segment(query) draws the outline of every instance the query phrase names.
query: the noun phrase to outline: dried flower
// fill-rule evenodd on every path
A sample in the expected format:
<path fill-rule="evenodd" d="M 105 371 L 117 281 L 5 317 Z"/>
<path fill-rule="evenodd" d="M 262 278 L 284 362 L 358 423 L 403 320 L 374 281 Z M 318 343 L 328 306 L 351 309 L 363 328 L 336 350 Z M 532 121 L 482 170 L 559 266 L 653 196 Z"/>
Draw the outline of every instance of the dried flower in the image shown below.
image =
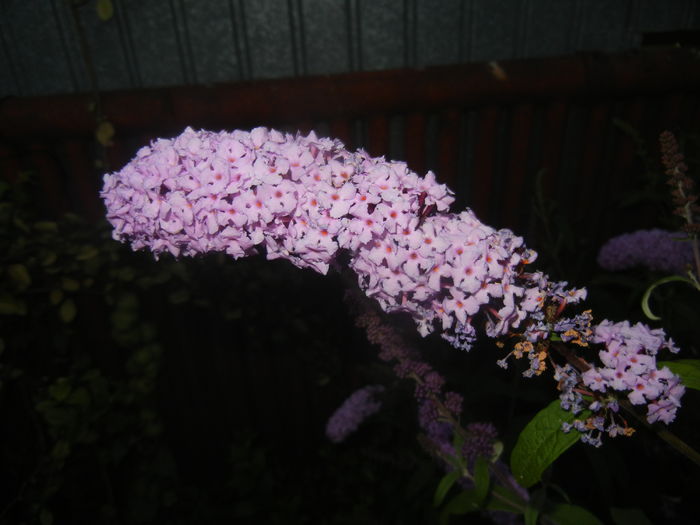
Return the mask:
<path fill-rule="evenodd" d="M 670 131 L 664 131 L 660 136 L 660 146 L 662 154 L 662 163 L 669 178 L 667 182 L 671 187 L 671 191 L 675 208 L 674 213 L 684 218 L 686 223 L 682 228 L 689 233 L 700 233 L 700 225 L 694 222 L 694 215 L 700 212 L 700 207 L 697 203 L 698 196 L 694 191 L 694 183 L 687 174 L 687 167 L 675 136 Z"/>

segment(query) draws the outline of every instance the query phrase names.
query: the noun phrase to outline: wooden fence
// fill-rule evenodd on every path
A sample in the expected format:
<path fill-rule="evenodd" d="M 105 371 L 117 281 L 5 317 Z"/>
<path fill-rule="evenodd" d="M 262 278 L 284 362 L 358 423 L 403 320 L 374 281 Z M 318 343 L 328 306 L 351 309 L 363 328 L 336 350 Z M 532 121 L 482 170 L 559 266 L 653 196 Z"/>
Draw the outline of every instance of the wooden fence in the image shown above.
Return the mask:
<path fill-rule="evenodd" d="M 260 125 L 317 132 L 342 139 L 350 148 L 365 147 L 372 154 L 405 160 L 418 174 L 432 168 L 485 222 L 527 233 L 534 176 L 542 169 L 547 197 L 561 201 L 577 217 L 590 217 L 592 230 L 608 222 L 610 204 L 638 173 L 634 141 L 613 124 L 616 118 L 635 128 L 652 149 L 660 131 L 667 129 L 689 132 L 700 128 L 700 56 L 682 49 L 641 50 L 622 55 L 579 55 L 570 57 L 429 68 L 424 70 L 398 70 L 251 82 L 229 85 L 179 87 L 100 94 L 101 111 L 117 131 L 105 157 L 111 170 L 123 165 L 139 146 L 158 136 L 172 136 L 188 126 L 212 129 L 248 128 Z M 10 179 L 19 168 L 39 173 L 46 207 L 50 212 L 75 211 L 96 220 L 103 213 L 97 194 L 103 167 L 96 168 L 94 99 L 90 94 L 7 99 L 0 103 L 0 169 Z"/>

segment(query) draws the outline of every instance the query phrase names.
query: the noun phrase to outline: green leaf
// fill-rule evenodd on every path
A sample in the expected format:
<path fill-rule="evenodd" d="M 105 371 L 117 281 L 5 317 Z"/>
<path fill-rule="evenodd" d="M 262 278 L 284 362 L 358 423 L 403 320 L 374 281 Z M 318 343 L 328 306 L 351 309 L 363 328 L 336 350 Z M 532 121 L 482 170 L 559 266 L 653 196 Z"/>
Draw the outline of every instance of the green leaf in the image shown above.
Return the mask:
<path fill-rule="evenodd" d="M 576 418 L 573 414 L 562 409 L 559 400 L 555 400 L 537 414 L 527 425 L 521 433 L 511 455 L 511 470 L 518 483 L 527 489 L 539 481 L 545 469 L 580 438 L 580 433 L 573 431 L 565 434 L 561 429 L 562 423 L 572 421 Z M 587 414 L 582 414 L 578 417 L 585 418 Z"/>
<path fill-rule="evenodd" d="M 700 390 L 700 360 L 696 359 L 680 359 L 682 360 L 670 361 L 662 361 L 657 363 L 659 368 L 666 366 L 675 374 L 679 375 L 682 382 L 685 386 L 696 390 Z"/>
<path fill-rule="evenodd" d="M 52 450 L 51 455 L 53 459 L 58 460 L 62 460 L 66 458 L 70 453 L 70 443 L 65 440 L 58 440 L 55 444 Z"/>
<path fill-rule="evenodd" d="M 0 292 L 0 315 L 26 315 L 27 311 L 26 303 L 20 299 L 14 297 L 6 293 Z"/>
<path fill-rule="evenodd" d="M 66 323 L 69 323 L 73 321 L 77 313 L 77 307 L 72 299 L 68 298 L 61 305 L 59 309 L 59 316 L 62 321 Z"/>
<path fill-rule="evenodd" d="M 642 298 L 641 306 L 644 313 L 649 319 L 657 321 L 661 319 L 661 318 L 652 313 L 649 305 L 649 301 L 651 294 L 656 287 L 671 282 L 684 282 L 694 287 L 695 287 L 695 283 L 690 278 L 679 276 L 670 276 L 658 280 L 650 285 L 646 290 Z"/>
<path fill-rule="evenodd" d="M 527 506 L 524 515 L 524 519 L 525 525 L 536 525 L 539 514 L 539 509 L 531 506 Z"/>
<path fill-rule="evenodd" d="M 479 456 L 475 464 L 474 481 L 475 487 L 474 491 L 476 500 L 479 506 L 481 506 L 485 500 L 489 490 L 490 485 L 489 464 L 486 458 Z"/>
<path fill-rule="evenodd" d="M 58 289 L 55 289 L 50 292 L 49 297 L 51 304 L 55 306 L 59 304 L 63 299 L 64 295 L 62 290 Z"/>
<path fill-rule="evenodd" d="M 58 226 L 56 222 L 50 221 L 39 221 L 34 223 L 34 227 L 36 231 L 47 233 L 56 233 L 58 230 Z"/>
<path fill-rule="evenodd" d="M 21 230 L 24 234 L 25 233 L 29 234 L 31 230 L 30 229 L 24 221 L 18 217 L 14 217 L 13 222 L 14 226 Z"/>
<path fill-rule="evenodd" d="M 504 449 L 504 445 L 502 441 L 496 441 L 493 446 L 493 454 L 491 458 L 491 462 L 496 462 L 502 456 Z"/>
<path fill-rule="evenodd" d="M 443 525 L 448 524 L 450 515 L 460 515 L 479 510 L 480 506 L 478 495 L 472 490 L 462 492 L 449 501 L 440 514 L 440 524 Z"/>
<path fill-rule="evenodd" d="M 88 245 L 83 247 L 76 255 L 76 260 L 82 261 L 91 259 L 98 255 L 99 252 L 97 248 Z"/>
<path fill-rule="evenodd" d="M 96 8 L 98 16 L 102 21 L 107 21 L 113 17 L 114 13 L 114 8 L 112 0 L 97 0 Z"/>
<path fill-rule="evenodd" d="M 11 279 L 16 286 L 20 290 L 24 290 L 28 288 L 31 284 L 31 278 L 27 269 L 23 264 L 14 264 L 9 266 L 8 273 Z"/>
<path fill-rule="evenodd" d="M 445 497 L 452 486 L 460 479 L 461 475 L 459 471 L 455 470 L 445 475 L 441 480 L 438 485 L 434 495 L 433 503 L 435 507 L 439 507 L 443 502 Z"/>
<path fill-rule="evenodd" d="M 603 523 L 593 514 L 584 508 L 579 506 L 561 503 L 555 505 L 552 509 L 545 513 L 545 517 L 550 521 L 558 525 L 603 525 Z"/>
<path fill-rule="evenodd" d="M 65 400 L 69 395 L 71 393 L 72 387 L 68 379 L 66 378 L 60 378 L 49 387 L 48 391 L 51 398 L 58 402 Z"/>
<path fill-rule="evenodd" d="M 614 507 L 609 510 L 615 525 L 652 525 L 652 523 L 640 508 L 614 508 Z"/>
<path fill-rule="evenodd" d="M 49 252 L 42 258 L 41 263 L 42 266 L 47 267 L 52 265 L 55 263 L 57 259 L 57 255 L 53 252 Z"/>
<path fill-rule="evenodd" d="M 70 278 L 64 277 L 62 280 L 62 287 L 64 290 L 73 292 L 78 290 L 80 288 L 80 284 L 77 280 Z"/>
<path fill-rule="evenodd" d="M 83 407 L 88 407 L 91 401 L 90 396 L 86 388 L 82 387 L 79 387 L 74 390 L 71 393 L 66 399 L 65 402 L 71 405 Z"/>
<path fill-rule="evenodd" d="M 48 509 L 44 508 L 43 508 L 40 513 L 39 519 L 40 525 L 52 525 L 53 523 L 53 515 Z"/>
<path fill-rule="evenodd" d="M 483 457 L 478 457 L 474 469 L 474 481 L 475 487 L 473 490 L 463 491 L 452 499 L 445 507 L 441 513 L 440 518 L 440 523 L 444 524 L 448 523 L 450 515 L 459 515 L 478 510 L 483 507 L 489 493 L 490 484 L 489 467 L 489 463 L 487 459 Z"/>

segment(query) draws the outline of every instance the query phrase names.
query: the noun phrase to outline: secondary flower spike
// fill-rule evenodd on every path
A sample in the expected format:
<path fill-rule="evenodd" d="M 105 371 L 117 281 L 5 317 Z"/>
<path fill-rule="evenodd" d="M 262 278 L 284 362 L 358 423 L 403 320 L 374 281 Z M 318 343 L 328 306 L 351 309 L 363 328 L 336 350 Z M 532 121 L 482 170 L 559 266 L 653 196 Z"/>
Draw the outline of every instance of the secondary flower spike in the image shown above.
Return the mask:
<path fill-rule="evenodd" d="M 332 442 L 339 443 L 345 440 L 350 434 L 354 433 L 361 424 L 368 418 L 380 410 L 382 404 L 378 397 L 385 390 L 383 386 L 379 385 L 368 385 L 356 391 L 347 398 L 333 414 L 329 419 L 326 426 L 326 435 Z"/>
<path fill-rule="evenodd" d="M 475 336 L 472 318 L 482 313 L 489 336 L 501 336 L 541 309 L 546 296 L 562 293 L 561 286 L 553 288 L 541 274 L 525 274 L 522 268 L 537 257 L 509 230 L 498 231 L 481 223 L 469 209 L 458 214 L 448 212 L 453 193 L 430 172 L 421 178 L 403 163 L 370 157 L 365 151 L 349 152 L 338 140 L 287 134 L 259 127 L 251 131 L 215 132 L 187 130 L 174 139 L 159 139 L 138 151 L 136 157 L 119 172 L 105 175 L 102 194 L 115 239 L 130 242 L 134 249 L 148 248 L 156 254 L 190 255 L 219 250 L 237 258 L 252 254 L 263 248 L 268 258 L 284 258 L 296 265 L 325 273 L 341 249 L 350 255 L 349 266 L 356 272 L 360 287 L 388 312 L 402 311 L 411 315 L 425 336 L 438 326 L 444 337 L 459 348 L 469 348 Z M 584 293 L 572 291 L 569 300 L 575 302 Z"/>
<path fill-rule="evenodd" d="M 640 230 L 611 238 L 601 248 L 598 257 L 598 264 L 603 268 L 610 271 L 626 270 L 639 265 L 656 271 L 671 272 L 682 274 L 693 260 L 693 254 L 691 244 L 683 241 L 685 235 L 658 229 Z"/>

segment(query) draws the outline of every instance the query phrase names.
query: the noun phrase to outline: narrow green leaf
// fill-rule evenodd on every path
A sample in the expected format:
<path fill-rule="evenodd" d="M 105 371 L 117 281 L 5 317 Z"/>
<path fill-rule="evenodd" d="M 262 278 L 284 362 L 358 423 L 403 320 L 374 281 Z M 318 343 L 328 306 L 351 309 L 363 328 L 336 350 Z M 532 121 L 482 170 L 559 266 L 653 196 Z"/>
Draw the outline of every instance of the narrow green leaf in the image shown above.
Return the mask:
<path fill-rule="evenodd" d="M 682 382 L 686 387 L 698 390 L 700 390 L 700 360 L 696 359 L 680 359 L 682 360 L 657 362 L 659 368 L 666 366 L 675 374 L 679 375 Z"/>
<path fill-rule="evenodd" d="M 8 271 L 9 275 L 11 279 L 19 290 L 24 290 L 28 288 L 31 284 L 31 278 L 27 269 L 23 264 L 14 264 L 9 266 Z"/>
<path fill-rule="evenodd" d="M 652 525 L 652 523 L 641 509 L 637 508 L 614 508 L 614 507 L 609 510 L 615 525 Z"/>
<path fill-rule="evenodd" d="M 28 225 L 21 219 L 19 217 L 15 217 L 14 216 L 13 221 L 14 226 L 21 230 L 23 232 L 28 234 L 30 233 L 30 229 Z"/>
<path fill-rule="evenodd" d="M 528 424 L 521 433 L 511 455 L 511 470 L 519 484 L 526 488 L 530 487 L 539 481 L 545 469 L 580 438 L 580 434 L 575 431 L 564 433 L 561 428 L 563 422 L 572 422 L 576 416 L 562 409 L 559 400 L 555 400 L 537 414 Z M 577 417 L 584 418 L 588 416 L 584 413 Z"/>
<path fill-rule="evenodd" d="M 58 226 L 56 222 L 50 221 L 39 221 L 34 223 L 34 227 L 36 231 L 47 233 L 56 233 L 58 230 Z"/>
<path fill-rule="evenodd" d="M 57 258 L 57 255 L 53 252 L 49 252 L 42 258 L 41 263 L 42 266 L 47 267 L 52 265 L 56 262 Z"/>
<path fill-rule="evenodd" d="M 493 446 L 493 454 L 491 458 L 491 462 L 495 462 L 500 458 L 503 453 L 504 449 L 504 445 L 502 441 L 496 441 Z"/>
<path fill-rule="evenodd" d="M 452 515 L 460 515 L 479 510 L 480 506 L 477 496 L 474 490 L 470 490 L 468 491 L 464 491 L 452 498 L 443 509 L 440 515 L 440 525 L 446 525 L 449 521 L 449 517 Z"/>
<path fill-rule="evenodd" d="M 73 299 L 67 298 L 61 305 L 59 309 L 59 316 L 62 321 L 66 323 L 69 323 L 73 321 L 77 313 L 77 309 Z"/>
<path fill-rule="evenodd" d="M 489 467 L 488 461 L 483 457 L 479 456 L 477 459 L 474 470 L 475 498 L 479 506 L 483 504 L 489 491 L 490 484 Z"/>
<path fill-rule="evenodd" d="M 651 294 L 656 287 L 671 282 L 685 282 L 694 287 L 696 285 L 689 278 L 680 276 L 670 276 L 658 280 L 650 285 L 646 290 L 642 298 L 641 306 L 644 313 L 649 319 L 657 321 L 661 319 L 661 318 L 652 313 L 649 305 L 649 301 Z"/>
<path fill-rule="evenodd" d="M 461 476 L 461 472 L 454 470 L 443 477 L 439 483 L 435 492 L 434 497 L 433 503 L 435 507 L 439 507 L 442 503 L 446 495 L 450 489 L 456 482 Z"/>
<path fill-rule="evenodd" d="M 531 506 L 528 506 L 525 511 L 524 516 L 525 525 L 536 525 L 539 514 L 539 509 Z"/>
<path fill-rule="evenodd" d="M 98 255 L 99 251 L 96 247 L 87 245 L 83 247 L 76 255 L 76 260 L 88 260 L 93 258 Z"/>
<path fill-rule="evenodd" d="M 603 525 L 603 523 L 593 514 L 584 508 L 579 506 L 561 503 L 554 505 L 553 508 L 544 514 L 548 520 L 559 525 Z"/>
<path fill-rule="evenodd" d="M 465 440 L 461 433 L 455 432 L 453 436 L 452 442 L 452 446 L 454 453 L 454 455 L 447 457 L 448 461 L 453 468 L 458 471 L 463 472 L 467 470 L 466 465 L 462 453 L 463 446 Z"/>

